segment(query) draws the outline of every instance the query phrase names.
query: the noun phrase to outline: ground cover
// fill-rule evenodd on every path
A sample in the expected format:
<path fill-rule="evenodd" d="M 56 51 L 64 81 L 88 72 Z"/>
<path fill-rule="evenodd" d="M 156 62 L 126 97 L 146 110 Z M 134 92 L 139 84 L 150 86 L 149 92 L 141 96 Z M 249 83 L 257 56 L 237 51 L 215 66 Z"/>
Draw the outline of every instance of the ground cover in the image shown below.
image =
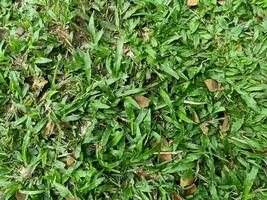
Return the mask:
<path fill-rule="evenodd" d="M 266 199 L 267 165 L 267 27 L 267 0 L 187 0 L 146 0 L 142 1 L 72 0 L 0 0 L 0 198 L 5 199 L 63 199 L 67 200 L 82 199 L 144 199 L 177 199 Z"/>

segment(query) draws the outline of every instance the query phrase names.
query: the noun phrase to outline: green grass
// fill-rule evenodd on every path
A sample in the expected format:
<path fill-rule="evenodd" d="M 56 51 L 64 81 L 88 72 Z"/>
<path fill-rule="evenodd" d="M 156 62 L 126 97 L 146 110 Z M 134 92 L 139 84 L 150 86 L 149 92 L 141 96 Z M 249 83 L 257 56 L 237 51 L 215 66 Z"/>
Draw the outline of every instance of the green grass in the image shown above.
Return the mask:
<path fill-rule="evenodd" d="M 217 199 L 221 200 L 240 199 L 267 199 L 267 21 L 267 0 L 201 0 L 197 6 L 189 6 L 184 0 L 91 0 L 0 0 L 0 199 L 60 199 L 71 200 L 82 199 L 146 200 Z"/>

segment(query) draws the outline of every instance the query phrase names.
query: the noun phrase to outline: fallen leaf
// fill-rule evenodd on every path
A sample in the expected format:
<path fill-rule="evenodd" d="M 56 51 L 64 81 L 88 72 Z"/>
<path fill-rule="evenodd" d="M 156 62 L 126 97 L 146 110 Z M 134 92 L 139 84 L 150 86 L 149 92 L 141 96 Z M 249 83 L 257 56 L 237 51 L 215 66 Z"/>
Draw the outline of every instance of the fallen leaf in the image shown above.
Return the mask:
<path fill-rule="evenodd" d="M 218 81 L 216 81 L 212 79 L 207 79 L 204 81 L 207 87 L 210 92 L 214 92 L 218 90 L 219 86 L 217 82 Z"/>
<path fill-rule="evenodd" d="M 80 137 L 83 138 L 84 138 L 87 133 L 89 128 L 92 126 L 92 122 L 91 121 L 87 121 L 81 125 L 81 132 Z"/>
<path fill-rule="evenodd" d="M 0 27 L 0 36 L 2 39 L 7 40 L 8 39 L 8 35 L 7 32 L 8 34 L 8 29 L 3 27 Z"/>
<path fill-rule="evenodd" d="M 221 128 L 221 132 L 227 132 L 230 128 L 229 121 L 229 117 L 225 112 L 224 116 L 224 120 Z"/>
<path fill-rule="evenodd" d="M 193 110 L 194 122 L 196 123 L 200 123 L 200 120 L 197 113 Z"/>
<path fill-rule="evenodd" d="M 69 156 L 68 155 L 66 162 L 66 163 L 68 167 L 72 166 L 75 160 L 73 157 Z"/>
<path fill-rule="evenodd" d="M 218 0 L 218 4 L 223 5 L 226 3 L 225 0 Z"/>
<path fill-rule="evenodd" d="M 190 188 L 186 190 L 186 193 L 187 195 L 191 195 L 197 191 L 197 187 L 194 183 Z"/>
<path fill-rule="evenodd" d="M 227 166 L 231 169 L 235 168 L 234 167 L 234 161 L 233 160 L 229 160 Z"/>
<path fill-rule="evenodd" d="M 123 48 L 123 53 L 127 55 L 128 57 L 133 58 L 134 56 L 133 52 L 131 50 L 129 45 L 125 45 Z"/>
<path fill-rule="evenodd" d="M 21 171 L 20 172 L 22 176 L 28 179 L 31 179 L 32 177 L 32 171 L 30 169 L 22 167 Z"/>
<path fill-rule="evenodd" d="M 11 63 L 15 66 L 13 67 L 18 67 L 20 69 L 25 69 L 25 71 L 28 67 L 28 66 L 23 58 L 19 57 L 16 57 L 13 61 L 13 63 Z"/>
<path fill-rule="evenodd" d="M 18 37 L 23 35 L 25 31 L 22 27 L 18 27 L 15 32 L 16 36 Z"/>
<path fill-rule="evenodd" d="M 17 191 L 16 194 L 16 200 L 25 200 L 26 199 L 26 195 L 22 193 L 19 191 Z"/>
<path fill-rule="evenodd" d="M 256 16 L 256 20 L 259 24 L 262 20 L 262 17 L 258 16 Z"/>
<path fill-rule="evenodd" d="M 144 40 L 144 41 L 148 41 L 150 37 L 149 28 L 145 27 L 141 29 L 141 33 L 142 37 Z"/>
<path fill-rule="evenodd" d="M 48 135 L 52 133 L 54 129 L 54 125 L 52 121 L 49 121 L 46 125 L 45 130 L 43 134 L 43 136 L 44 136 Z"/>
<path fill-rule="evenodd" d="M 152 176 L 146 172 L 142 170 L 138 171 L 136 174 L 140 177 L 144 177 L 146 179 L 153 179 L 153 176 Z"/>
<path fill-rule="evenodd" d="M 202 131 L 204 134 L 208 134 L 209 129 L 208 126 L 209 124 L 207 122 L 203 122 L 205 123 L 200 124 L 200 127 Z"/>
<path fill-rule="evenodd" d="M 174 200 L 184 200 L 184 198 L 178 194 L 176 192 L 174 195 Z"/>
<path fill-rule="evenodd" d="M 160 151 L 160 159 L 163 161 L 167 161 L 172 160 L 172 155 L 171 153 L 162 151 L 161 153 Z M 170 142 L 164 137 L 162 137 L 163 145 L 163 149 L 170 146 Z"/>
<path fill-rule="evenodd" d="M 134 98 L 140 107 L 143 108 L 150 106 L 149 105 L 150 100 L 146 97 L 142 96 L 134 96 Z"/>
<path fill-rule="evenodd" d="M 34 91 L 38 91 L 42 90 L 44 86 L 49 82 L 42 77 L 34 77 L 33 80 L 32 90 Z"/>
<path fill-rule="evenodd" d="M 199 0 L 187 0 L 187 5 L 190 6 L 197 6 L 199 4 Z"/>
<path fill-rule="evenodd" d="M 185 179 L 181 178 L 180 181 L 180 186 L 183 188 L 193 184 L 193 179 L 194 179 L 192 176 L 191 178 L 187 178 Z"/>
<path fill-rule="evenodd" d="M 162 161 L 167 161 L 172 160 L 172 155 L 168 153 L 160 152 L 160 157 Z"/>

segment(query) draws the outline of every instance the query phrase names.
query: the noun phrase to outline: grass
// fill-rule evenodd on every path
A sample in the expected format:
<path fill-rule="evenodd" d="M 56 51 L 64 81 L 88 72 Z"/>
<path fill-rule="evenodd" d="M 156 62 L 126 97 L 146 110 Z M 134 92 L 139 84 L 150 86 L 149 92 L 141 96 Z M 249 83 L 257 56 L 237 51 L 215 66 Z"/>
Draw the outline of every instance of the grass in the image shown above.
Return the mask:
<path fill-rule="evenodd" d="M 69 200 L 84 199 L 145 200 L 218 199 L 222 200 L 235 199 L 267 199 L 267 48 L 267 0 L 202 0 L 198 1 L 168 0 L 117 1 L 97 0 L 88 1 L 82 0 L 0 0 L 0 192 L 0 199 L 62 199 Z"/>

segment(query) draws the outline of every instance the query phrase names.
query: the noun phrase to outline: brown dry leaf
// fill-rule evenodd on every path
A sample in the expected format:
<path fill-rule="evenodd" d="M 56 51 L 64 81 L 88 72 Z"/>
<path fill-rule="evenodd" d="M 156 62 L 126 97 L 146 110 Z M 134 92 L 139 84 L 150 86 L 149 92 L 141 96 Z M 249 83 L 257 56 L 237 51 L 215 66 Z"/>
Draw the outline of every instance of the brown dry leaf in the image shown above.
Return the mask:
<path fill-rule="evenodd" d="M 197 113 L 193 110 L 194 121 L 197 123 L 200 123 L 200 120 Z"/>
<path fill-rule="evenodd" d="M 32 173 L 30 169 L 22 167 L 20 172 L 22 176 L 28 179 L 31 179 L 32 177 Z"/>
<path fill-rule="evenodd" d="M 168 153 L 160 152 L 160 157 L 162 161 L 167 161 L 172 160 L 172 155 Z"/>
<path fill-rule="evenodd" d="M 108 10 L 113 11 L 117 10 L 115 9 L 117 8 L 113 5 L 110 5 L 108 8 Z"/>
<path fill-rule="evenodd" d="M 146 172 L 141 170 L 137 172 L 137 175 L 141 177 L 148 177 L 150 175 Z"/>
<path fill-rule="evenodd" d="M 142 28 L 141 32 L 142 38 L 145 40 L 143 41 L 148 41 L 150 37 L 150 35 L 149 28 L 145 27 L 143 28 Z"/>
<path fill-rule="evenodd" d="M 190 188 L 186 190 L 186 193 L 187 195 L 191 195 L 197 191 L 197 187 L 194 183 Z"/>
<path fill-rule="evenodd" d="M 204 134 L 208 134 L 209 129 L 208 126 L 209 124 L 207 122 L 203 122 L 205 123 L 200 124 L 200 127 L 202 131 Z"/>
<path fill-rule="evenodd" d="M 174 195 L 174 200 L 184 200 L 184 198 L 178 194 L 176 192 Z"/>
<path fill-rule="evenodd" d="M 207 87 L 210 92 L 214 92 L 218 90 L 219 86 L 219 84 L 217 83 L 218 82 L 212 79 L 207 79 L 204 81 Z"/>
<path fill-rule="evenodd" d="M 267 152 L 267 147 L 264 147 L 264 152 Z"/>
<path fill-rule="evenodd" d="M 62 27 L 64 26 L 60 23 L 56 23 L 55 26 L 54 30 L 53 28 L 53 33 L 57 36 L 59 40 L 68 46 L 72 48 L 73 47 L 71 43 L 71 40 L 69 28 L 68 26 L 66 27 Z"/>
<path fill-rule="evenodd" d="M 256 16 L 256 20 L 259 24 L 262 20 L 262 17 L 258 16 Z"/>
<path fill-rule="evenodd" d="M 231 169 L 235 168 L 234 167 L 234 165 L 235 165 L 233 160 L 229 160 L 227 166 Z"/>
<path fill-rule="evenodd" d="M 181 178 L 180 181 L 180 186 L 183 188 L 193 184 L 193 182 L 194 178 L 192 176 L 191 178 L 187 178 L 185 179 Z"/>
<path fill-rule="evenodd" d="M 187 5 L 190 6 L 197 6 L 199 4 L 199 0 L 187 0 Z"/>
<path fill-rule="evenodd" d="M 23 35 L 25 31 L 22 27 L 18 27 L 15 32 L 16 36 L 19 37 Z"/>
<path fill-rule="evenodd" d="M 3 27 L 0 27 L 0 37 L 5 40 L 9 39 L 8 38 L 8 29 Z"/>
<path fill-rule="evenodd" d="M 143 178 L 150 180 L 148 179 L 153 179 L 154 178 L 153 175 L 151 175 L 146 172 L 142 170 L 138 171 L 136 174 L 140 177 L 145 177 Z"/>
<path fill-rule="evenodd" d="M 81 128 L 81 132 L 80 137 L 83 138 L 84 138 L 84 137 L 87 133 L 88 130 L 91 125 L 92 127 L 92 122 L 91 121 L 87 121 L 85 122 L 80 126 Z"/>
<path fill-rule="evenodd" d="M 25 200 L 26 199 L 26 195 L 22 193 L 19 191 L 17 192 L 16 193 L 16 200 Z"/>
<path fill-rule="evenodd" d="M 225 112 L 224 116 L 224 120 L 221 128 L 221 132 L 227 132 L 230 128 L 229 121 L 229 117 Z"/>
<path fill-rule="evenodd" d="M 218 0 L 218 4 L 223 5 L 226 3 L 225 0 Z"/>
<path fill-rule="evenodd" d="M 68 167 L 72 166 L 75 160 L 73 157 L 69 156 L 68 155 L 66 162 L 66 163 Z"/>
<path fill-rule="evenodd" d="M 150 100 L 146 97 L 142 96 L 134 96 L 134 98 L 140 107 L 143 108 L 150 106 L 149 105 Z"/>
<path fill-rule="evenodd" d="M 32 90 L 34 91 L 38 91 L 42 90 L 44 86 L 49 82 L 42 77 L 34 77 L 33 80 Z"/>
<path fill-rule="evenodd" d="M 46 125 L 45 130 L 43 134 L 43 136 L 44 136 L 48 135 L 52 133 L 54 129 L 54 125 L 52 121 L 49 121 Z"/>
<path fill-rule="evenodd" d="M 14 67 L 18 67 L 20 69 L 27 69 L 28 67 L 28 66 L 24 60 L 24 59 L 20 57 L 17 57 L 13 60 L 12 65 L 13 63 Z"/>
<path fill-rule="evenodd" d="M 125 45 L 123 48 L 123 53 L 127 55 L 128 57 L 133 58 L 134 56 L 133 52 L 131 50 L 129 45 Z"/>
<path fill-rule="evenodd" d="M 167 161 L 172 160 L 172 154 L 168 152 L 160 152 L 160 159 L 163 161 Z M 163 147 L 167 147 L 170 146 L 170 142 L 164 137 L 162 137 L 163 145 Z"/>

